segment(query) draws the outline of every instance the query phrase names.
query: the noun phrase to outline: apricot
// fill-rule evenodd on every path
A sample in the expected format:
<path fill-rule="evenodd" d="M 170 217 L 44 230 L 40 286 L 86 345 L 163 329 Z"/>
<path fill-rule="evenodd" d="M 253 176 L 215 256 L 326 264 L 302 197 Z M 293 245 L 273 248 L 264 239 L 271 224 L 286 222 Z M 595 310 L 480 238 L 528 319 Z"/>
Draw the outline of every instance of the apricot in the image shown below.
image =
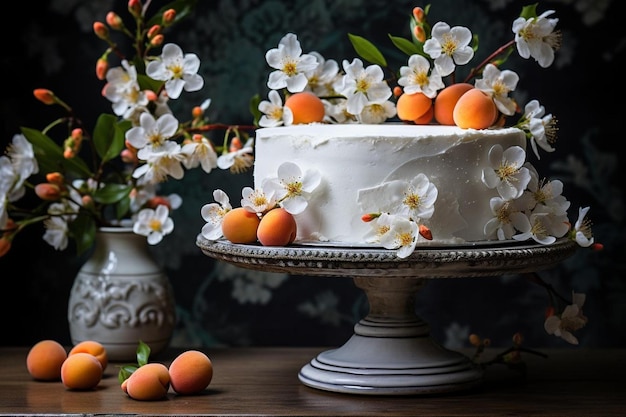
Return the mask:
<path fill-rule="evenodd" d="M 293 112 L 293 124 L 304 124 L 318 122 L 322 122 L 325 114 L 325 109 L 322 100 L 313 93 L 306 91 L 291 94 L 286 100 L 285 105 Z"/>
<path fill-rule="evenodd" d="M 183 395 L 189 395 L 198 393 L 206 389 L 212 380 L 213 372 L 213 366 L 209 357 L 202 352 L 195 350 L 188 350 L 177 356 L 171 363 L 169 367 L 169 371 L 172 389 L 177 393 Z"/>
<path fill-rule="evenodd" d="M 416 124 L 421 125 L 428 124 L 433 120 L 434 109 L 432 105 L 423 115 L 413 121 Z"/>
<path fill-rule="evenodd" d="M 265 246 L 286 246 L 294 241 L 297 233 L 297 225 L 294 216 L 281 207 L 270 210 L 262 217 L 257 230 L 257 237 L 260 243 Z"/>
<path fill-rule="evenodd" d="M 493 100 L 489 95 L 477 88 L 472 88 L 463 94 L 458 100 L 453 111 L 453 118 L 456 125 L 462 128 L 484 129 L 489 127 L 495 122 L 497 115 L 497 109 Z"/>
<path fill-rule="evenodd" d="M 63 363 L 61 370 L 61 378 L 64 385 L 67 389 L 84 390 L 92 389 L 98 385 L 101 380 L 103 373 L 103 369 L 99 360 L 92 354 L 83 352 L 79 352 L 68 356 Z"/>
<path fill-rule="evenodd" d="M 441 90 L 436 97 L 434 103 L 434 117 L 437 122 L 442 125 L 454 125 L 453 112 L 456 104 L 461 96 L 470 89 L 474 88 L 472 84 L 466 83 L 456 83 L 448 86 Z"/>
<path fill-rule="evenodd" d="M 70 355 L 81 352 L 87 353 L 91 354 L 97 358 L 101 364 L 103 371 L 105 370 L 108 364 L 108 355 L 106 350 L 102 344 L 96 341 L 88 340 L 80 342 L 73 347 L 70 351 L 68 355 Z"/>
<path fill-rule="evenodd" d="M 396 105 L 397 114 L 400 120 L 407 121 L 414 121 L 418 119 L 428 111 L 432 105 L 432 100 L 420 92 L 412 94 L 403 93 L 398 99 Z"/>
<path fill-rule="evenodd" d="M 54 340 L 45 339 L 38 342 L 32 346 L 27 355 L 26 363 L 29 374 L 36 380 L 49 381 L 57 381 L 61 379 L 61 369 L 63 364 L 67 357 L 67 353 L 65 349 L 61 344 Z"/>
<path fill-rule="evenodd" d="M 126 380 L 121 383 L 121 389 L 131 398 L 136 400 L 151 401 L 165 398 L 169 389 L 170 383 L 170 375 L 167 367 L 160 363 L 148 363 L 136 369 Z"/>
<path fill-rule="evenodd" d="M 238 207 L 231 210 L 225 214 L 222 220 L 222 232 L 224 237 L 233 243 L 239 244 L 239 243 L 243 244 L 256 242 L 257 238 L 257 229 L 260 223 L 260 220 L 257 214 L 249 211 L 242 207 Z"/>

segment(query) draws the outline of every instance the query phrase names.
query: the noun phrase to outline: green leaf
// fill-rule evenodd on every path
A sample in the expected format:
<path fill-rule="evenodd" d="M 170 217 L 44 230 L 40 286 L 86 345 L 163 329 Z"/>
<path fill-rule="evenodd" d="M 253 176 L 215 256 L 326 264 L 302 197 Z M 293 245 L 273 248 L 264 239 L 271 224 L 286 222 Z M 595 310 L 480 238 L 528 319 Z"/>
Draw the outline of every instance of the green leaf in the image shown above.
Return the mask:
<path fill-rule="evenodd" d="M 118 124 L 117 117 L 111 114 L 102 114 L 98 117 L 93 134 L 93 143 L 97 153 L 104 162 L 117 158 L 125 145 L 125 132 Z M 125 124 L 124 126 L 130 126 L 130 124 Z"/>
<path fill-rule="evenodd" d="M 103 204 L 112 204 L 116 203 L 120 201 L 124 198 L 128 196 L 132 189 L 132 186 L 123 184 L 108 183 L 103 187 L 96 190 L 93 196 L 95 202 Z"/>
<path fill-rule="evenodd" d="M 32 128 L 22 127 L 21 130 L 25 137 L 33 146 L 34 153 L 40 168 L 40 172 L 45 173 L 61 171 L 70 173 L 80 177 L 89 177 L 93 175 L 85 162 L 79 157 L 67 159 L 63 156 L 63 149 L 58 145 L 49 137 L 41 132 Z"/>
<path fill-rule="evenodd" d="M 148 363 L 151 350 L 149 346 L 142 341 L 140 339 L 139 344 L 136 352 L 137 358 L 137 362 L 139 366 L 142 366 Z"/>
<path fill-rule="evenodd" d="M 162 13 L 169 9 L 176 9 L 176 16 L 174 22 L 174 24 L 178 23 L 185 18 L 191 14 L 196 6 L 198 0 L 177 0 L 169 3 L 160 8 L 158 12 L 154 16 L 150 18 L 146 26 L 148 28 L 156 24 L 162 24 Z"/>
<path fill-rule="evenodd" d="M 126 217 L 127 213 L 129 212 L 130 208 L 131 201 L 129 196 L 127 194 L 127 196 L 123 198 L 117 203 L 115 207 L 116 213 L 115 212 L 116 218 L 118 220 L 123 218 Z"/>
<path fill-rule="evenodd" d="M 76 243 L 77 253 L 79 256 L 91 249 L 95 241 L 96 225 L 94 218 L 85 212 L 80 212 L 74 220 L 68 224 L 68 228 Z"/>
<path fill-rule="evenodd" d="M 126 364 L 121 366 L 120 365 L 120 369 L 118 373 L 118 380 L 120 384 L 122 383 L 132 375 L 138 368 L 138 366 L 133 364 Z"/>
<path fill-rule="evenodd" d="M 144 74 L 137 74 L 137 78 L 139 85 L 142 90 L 150 90 L 158 93 L 166 82 L 162 81 L 155 80 Z"/>
<path fill-rule="evenodd" d="M 522 17 L 526 19 L 526 20 L 537 17 L 538 16 L 536 10 L 538 3 L 533 3 L 535 4 L 528 5 L 523 7 L 519 17 Z"/>
<path fill-rule="evenodd" d="M 355 50 L 360 57 L 369 62 L 373 64 L 377 64 L 383 67 L 387 68 L 387 62 L 382 54 L 375 45 L 366 39 L 360 36 L 348 33 L 348 35 L 351 42 Z"/>
<path fill-rule="evenodd" d="M 258 126 L 258 123 L 262 115 L 262 114 L 258 109 L 259 104 L 261 100 L 259 94 L 254 94 L 256 95 L 252 96 L 249 102 L 249 109 L 253 117 L 253 125 Z"/>
<path fill-rule="evenodd" d="M 388 35 L 394 45 L 402 52 L 409 56 L 416 54 L 424 55 L 423 49 L 414 43 L 404 38 Z"/>

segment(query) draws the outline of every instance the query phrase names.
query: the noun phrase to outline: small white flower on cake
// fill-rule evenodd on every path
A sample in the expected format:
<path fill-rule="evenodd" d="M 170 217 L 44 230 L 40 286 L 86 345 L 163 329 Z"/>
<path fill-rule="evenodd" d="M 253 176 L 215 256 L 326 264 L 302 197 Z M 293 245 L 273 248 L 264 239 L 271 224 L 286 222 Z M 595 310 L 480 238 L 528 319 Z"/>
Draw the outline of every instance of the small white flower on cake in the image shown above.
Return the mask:
<path fill-rule="evenodd" d="M 247 210 L 259 214 L 263 214 L 276 207 L 275 193 L 273 189 L 264 190 L 264 189 L 256 190 L 251 187 L 244 187 L 242 190 L 242 195 L 241 206 Z"/>
<path fill-rule="evenodd" d="M 545 181 L 547 180 L 539 181 L 537 171 L 529 164 L 524 165 L 528 167 L 531 175 L 531 179 L 528 184 L 527 191 L 535 204 L 533 208 L 539 206 L 543 206 L 542 210 L 556 216 L 561 216 L 566 215 L 571 203 L 562 195 L 563 187 L 563 183 L 559 180 Z"/>
<path fill-rule="evenodd" d="M 308 83 L 306 89 L 311 91 L 319 97 L 326 97 L 339 95 L 335 88 L 335 83 L 340 79 L 339 70 L 339 65 L 336 60 L 331 59 L 327 60 L 318 52 L 313 51 L 309 53 L 317 59 L 317 65 L 315 69 L 305 74 L 308 80 Z"/>
<path fill-rule="evenodd" d="M 394 104 L 387 100 L 380 102 L 371 102 L 367 104 L 356 118 L 358 123 L 367 124 L 379 124 L 385 122 L 386 120 L 395 116 L 397 112 Z"/>
<path fill-rule="evenodd" d="M 269 74 L 269 78 L 267 84 L 268 88 L 275 90 L 286 88 L 290 93 L 300 92 L 304 90 L 308 82 L 307 78 L 305 73 L 315 70 L 318 64 L 316 57 L 310 54 L 302 54 L 302 49 L 296 35 L 292 33 L 288 33 L 281 39 L 277 48 L 268 50 L 265 56 L 268 65 L 276 70 Z"/>
<path fill-rule="evenodd" d="M 380 236 L 380 243 L 384 248 L 397 250 L 396 255 L 400 258 L 405 258 L 412 254 L 415 249 L 419 232 L 418 224 L 413 221 L 411 221 L 401 216 L 390 215 L 388 216 L 384 216 L 384 220 L 388 221 L 387 225 L 388 231 Z"/>
<path fill-rule="evenodd" d="M 523 192 L 530 180 L 530 174 L 528 168 L 523 167 L 526 156 L 524 149 L 518 146 L 513 146 L 503 150 L 502 146 L 498 144 L 492 147 L 489 152 L 489 161 L 490 167 L 483 169 L 482 178 L 483 183 L 490 189 L 496 188 L 502 198 L 508 200 L 515 199 L 521 196 Z"/>
<path fill-rule="evenodd" d="M 343 62 L 343 67 L 345 74 L 342 80 L 342 85 L 338 87 L 338 91 L 347 98 L 347 111 L 355 116 L 360 114 L 367 105 L 371 103 L 381 103 L 392 96 L 392 91 L 384 79 L 384 73 L 381 67 L 377 65 L 371 65 L 365 68 L 362 61 L 355 57 L 352 62 L 345 60 Z"/>
<path fill-rule="evenodd" d="M 263 184 L 263 190 L 271 190 L 275 193 L 276 201 L 288 212 L 293 215 L 301 213 L 306 209 L 311 194 L 321 182 L 321 174 L 316 170 L 310 169 L 303 173 L 299 166 L 291 162 L 285 162 L 278 167 L 278 177 L 266 179 Z"/>
<path fill-rule="evenodd" d="M 165 89 L 169 98 L 178 99 L 183 89 L 188 92 L 198 91 L 203 87 L 204 83 L 203 78 L 198 73 L 200 66 L 200 61 L 197 55 L 192 53 L 183 54 L 182 50 L 178 45 L 170 43 L 163 46 L 161 57 L 148 63 L 146 70 L 147 75 L 156 80 L 165 81 Z"/>
<path fill-rule="evenodd" d="M 531 239 L 538 243 L 546 245 L 554 243 L 557 237 L 562 237 L 568 232 L 569 228 L 567 217 L 566 215 L 560 216 L 556 216 L 551 213 L 546 211 L 544 206 L 540 206 L 533 211 L 529 217 L 529 226 L 519 228 L 520 233 L 513 236 L 513 239 L 520 241 Z"/>
<path fill-rule="evenodd" d="M 533 57 L 539 64 L 543 68 L 549 67 L 554 61 L 554 51 L 560 47 L 561 36 L 559 32 L 553 32 L 558 22 L 557 18 L 548 19 L 547 17 L 554 13 L 553 9 L 543 12 L 540 16 L 527 19 L 520 17 L 515 19 L 512 26 L 512 30 L 515 34 L 515 41 L 519 55 L 526 59 Z"/>
<path fill-rule="evenodd" d="M 228 195 L 222 190 L 218 189 L 213 191 L 213 197 L 216 203 L 205 204 L 201 209 L 201 216 L 207 223 L 202 228 L 201 235 L 207 239 L 213 241 L 222 237 L 222 222 L 224 215 L 232 209 Z"/>
<path fill-rule="evenodd" d="M 499 240 L 504 240 L 511 239 L 517 230 L 530 230 L 530 223 L 528 217 L 520 211 L 518 207 L 515 203 L 516 201 L 505 200 L 500 197 L 493 197 L 490 201 L 490 208 L 494 217 L 487 222 L 484 227 L 484 232 L 487 237 L 491 236 L 495 233 Z"/>
<path fill-rule="evenodd" d="M 261 127 L 274 127 L 283 125 L 287 126 L 293 124 L 293 114 L 290 108 L 283 105 L 282 99 L 279 93 L 275 90 L 271 90 L 268 94 L 269 101 L 265 100 L 261 101 L 258 106 L 258 110 L 263 114 L 258 122 Z"/>
<path fill-rule="evenodd" d="M 519 80 L 519 76 L 514 72 L 510 70 L 504 70 L 500 71 L 494 64 L 487 64 L 483 72 L 483 78 L 475 81 L 475 87 L 486 93 L 492 98 L 499 111 L 506 115 L 514 115 L 517 108 L 516 102 L 507 95 L 514 91 Z"/>
<path fill-rule="evenodd" d="M 164 205 L 158 205 L 156 209 L 146 208 L 141 210 L 137 215 L 133 228 L 134 233 L 147 237 L 148 243 L 152 245 L 158 244 L 162 240 L 164 236 L 172 232 L 174 228 L 173 220 L 169 216 L 169 209 Z"/>
<path fill-rule="evenodd" d="M 408 66 L 401 66 L 400 71 L 401 76 L 398 80 L 398 84 L 403 87 L 404 93 L 411 94 L 419 92 L 430 98 L 435 98 L 438 90 L 443 89 L 445 86 L 440 75 L 436 69 L 431 72 L 430 63 L 425 57 L 415 54 L 410 57 L 408 61 Z"/>
<path fill-rule="evenodd" d="M 451 27 L 447 24 L 443 22 L 438 22 L 432 28 L 431 35 L 432 37 L 425 42 L 423 48 L 424 52 L 430 55 L 434 60 L 435 68 L 442 77 L 449 75 L 455 70 L 455 64 L 460 65 L 466 64 L 474 57 L 474 49 L 469 45 L 472 40 L 472 36 L 471 32 L 468 28 L 459 26 Z"/>
<path fill-rule="evenodd" d="M 540 159 L 537 146 L 541 147 L 545 152 L 552 152 L 555 150 L 550 143 L 555 141 L 557 128 L 556 127 L 556 121 L 551 114 L 545 115 L 545 108 L 540 104 L 538 100 L 531 100 L 525 107 L 525 112 L 518 124 L 519 127 L 530 133 L 530 144 L 537 158 Z"/>

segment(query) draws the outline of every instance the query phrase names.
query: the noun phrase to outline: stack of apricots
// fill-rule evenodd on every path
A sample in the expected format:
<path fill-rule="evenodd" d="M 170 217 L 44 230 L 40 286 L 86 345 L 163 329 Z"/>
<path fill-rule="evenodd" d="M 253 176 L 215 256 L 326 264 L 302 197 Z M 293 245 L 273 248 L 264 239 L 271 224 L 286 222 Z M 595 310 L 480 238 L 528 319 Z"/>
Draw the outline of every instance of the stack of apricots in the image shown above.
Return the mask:
<path fill-rule="evenodd" d="M 32 346 L 27 356 L 26 363 L 29 374 L 37 381 L 61 381 L 67 389 L 81 391 L 94 389 L 100 382 L 108 363 L 108 355 L 103 345 L 95 341 L 84 341 L 77 344 L 68 351 L 58 341 L 45 339 Z M 177 395 L 191 395 L 200 393 L 207 388 L 213 378 L 213 364 L 207 355 L 197 350 L 189 350 L 181 353 L 170 363 L 169 368 L 160 362 L 148 363 L 138 367 L 128 378 L 121 382 L 121 390 L 133 399 L 147 401 L 165 399 L 171 387 Z"/>

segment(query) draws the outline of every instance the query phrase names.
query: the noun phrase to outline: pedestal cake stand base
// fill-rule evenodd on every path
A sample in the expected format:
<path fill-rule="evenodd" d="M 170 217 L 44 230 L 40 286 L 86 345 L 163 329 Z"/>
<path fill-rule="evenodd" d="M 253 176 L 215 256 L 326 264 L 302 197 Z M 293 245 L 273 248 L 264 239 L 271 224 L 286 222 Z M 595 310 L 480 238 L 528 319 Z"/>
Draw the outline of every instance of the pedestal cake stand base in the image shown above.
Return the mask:
<path fill-rule="evenodd" d="M 406 259 L 397 258 L 394 251 L 375 248 L 355 248 L 316 246 L 267 247 L 255 245 L 237 245 L 224 240 L 209 241 L 198 235 L 197 244 L 207 256 L 246 268 L 274 272 L 286 272 L 298 275 L 351 277 L 357 287 L 366 293 L 370 308 L 368 315 L 355 325 L 354 333 L 342 347 L 322 352 L 301 368 L 298 377 L 303 384 L 316 389 L 344 393 L 371 395 L 405 395 L 449 393 L 476 387 L 482 382 L 482 370 L 464 355 L 444 348 L 430 336 L 430 327 L 415 312 L 416 295 L 428 279 L 441 278 L 495 276 L 511 273 L 533 272 L 558 263 L 574 253 L 576 244 L 565 238 L 549 246 L 516 243 L 428 248 L 417 250 Z"/>

